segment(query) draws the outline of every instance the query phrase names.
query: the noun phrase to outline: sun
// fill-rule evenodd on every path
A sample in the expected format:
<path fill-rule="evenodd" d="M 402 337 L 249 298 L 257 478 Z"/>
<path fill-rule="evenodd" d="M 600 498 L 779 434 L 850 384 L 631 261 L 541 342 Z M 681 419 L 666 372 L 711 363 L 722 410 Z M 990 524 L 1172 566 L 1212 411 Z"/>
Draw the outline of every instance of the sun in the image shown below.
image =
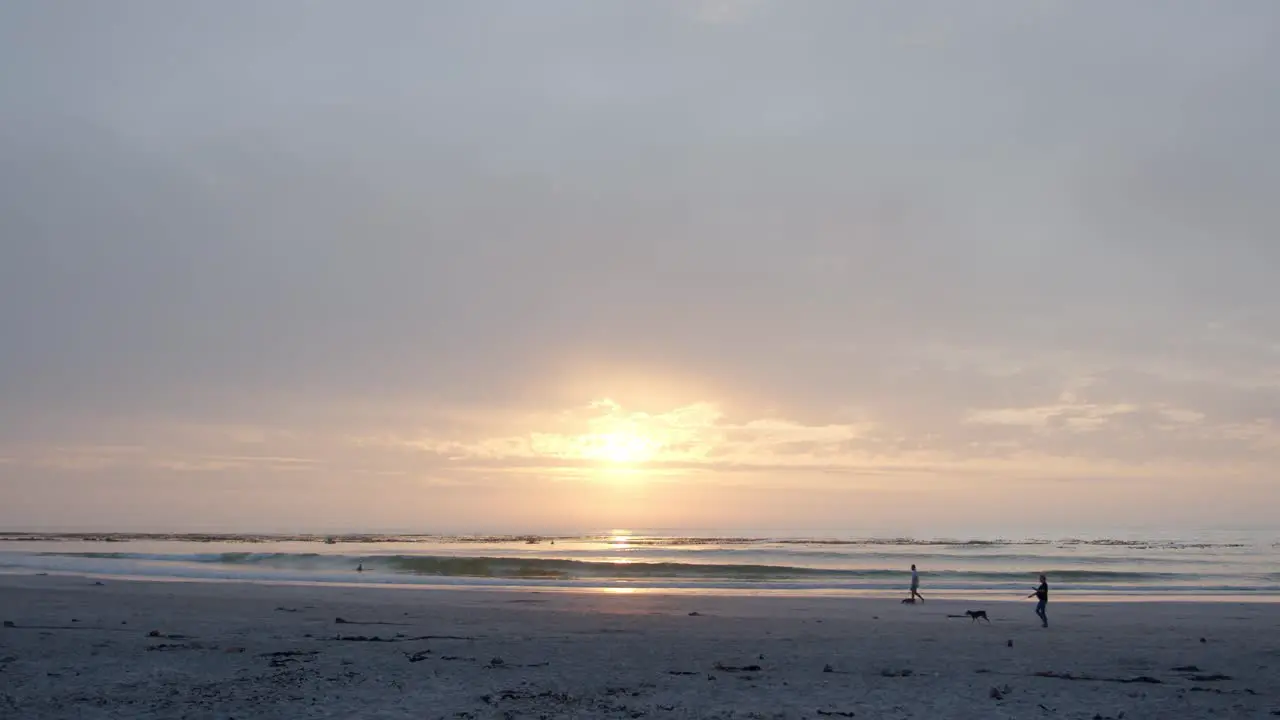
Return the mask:
<path fill-rule="evenodd" d="M 632 464 L 644 462 L 652 458 L 661 444 L 648 437 L 630 432 L 614 432 L 595 435 L 584 438 L 586 447 L 584 454 L 587 458 L 603 460 L 617 464 Z"/>

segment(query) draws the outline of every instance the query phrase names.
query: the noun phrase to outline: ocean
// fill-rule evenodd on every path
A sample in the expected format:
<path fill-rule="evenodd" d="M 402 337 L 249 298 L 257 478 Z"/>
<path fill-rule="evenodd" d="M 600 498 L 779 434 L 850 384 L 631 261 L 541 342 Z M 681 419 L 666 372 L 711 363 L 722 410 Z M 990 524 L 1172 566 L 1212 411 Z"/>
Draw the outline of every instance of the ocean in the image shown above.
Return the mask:
<path fill-rule="evenodd" d="M 1055 598 L 1084 600 L 1185 599 L 1280 601 L 1280 533 L 1209 533 L 1183 539 L 1122 537 L 1002 539 L 998 538 L 893 538 L 758 536 L 611 531 L 550 536 L 382 535 L 257 535 L 0 533 L 0 573 L 76 575 L 83 577 L 462 588 L 681 593 L 906 596 L 911 564 L 918 565 L 925 599 L 1021 599 L 1031 592 L 1041 571 L 1047 574 Z"/>

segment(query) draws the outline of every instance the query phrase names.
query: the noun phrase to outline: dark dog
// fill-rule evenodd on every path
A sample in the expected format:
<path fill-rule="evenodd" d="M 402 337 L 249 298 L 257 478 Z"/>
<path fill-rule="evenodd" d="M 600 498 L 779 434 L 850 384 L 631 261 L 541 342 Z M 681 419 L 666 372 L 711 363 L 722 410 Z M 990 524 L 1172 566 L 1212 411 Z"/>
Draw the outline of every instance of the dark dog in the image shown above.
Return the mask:
<path fill-rule="evenodd" d="M 990 623 L 990 621 L 985 610 L 969 610 L 964 613 L 970 617 L 973 622 L 975 622 L 980 619 Z"/>
<path fill-rule="evenodd" d="M 915 601 L 916 602 L 914 597 L 909 597 L 904 599 L 900 602 L 903 604 L 915 604 Z"/>

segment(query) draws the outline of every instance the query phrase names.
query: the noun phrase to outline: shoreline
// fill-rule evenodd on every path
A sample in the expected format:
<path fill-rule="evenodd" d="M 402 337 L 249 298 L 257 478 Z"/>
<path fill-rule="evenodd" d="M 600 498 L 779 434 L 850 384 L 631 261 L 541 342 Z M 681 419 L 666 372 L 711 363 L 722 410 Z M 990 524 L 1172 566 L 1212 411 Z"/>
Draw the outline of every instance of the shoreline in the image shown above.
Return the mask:
<path fill-rule="evenodd" d="M 639 584 L 583 585 L 578 586 L 451 582 L 441 583 L 370 580 L 337 581 L 136 575 L 63 571 L 46 571 L 36 572 L 0 569 L 0 578 L 72 578 L 88 580 L 146 584 L 242 585 L 268 587 L 304 587 L 409 592 L 596 595 L 633 595 L 691 597 L 862 600 L 901 600 L 906 591 L 831 588 L 811 589 L 754 587 L 730 588 L 647 586 Z M 1100 593 L 1078 592 L 1051 586 L 1051 605 L 1080 604 L 1241 604 L 1280 605 L 1280 594 L 1188 593 L 1155 591 L 1148 593 Z M 1019 604 L 1033 600 L 1000 591 L 984 592 L 960 592 L 935 595 L 934 602 L 959 602 Z"/>

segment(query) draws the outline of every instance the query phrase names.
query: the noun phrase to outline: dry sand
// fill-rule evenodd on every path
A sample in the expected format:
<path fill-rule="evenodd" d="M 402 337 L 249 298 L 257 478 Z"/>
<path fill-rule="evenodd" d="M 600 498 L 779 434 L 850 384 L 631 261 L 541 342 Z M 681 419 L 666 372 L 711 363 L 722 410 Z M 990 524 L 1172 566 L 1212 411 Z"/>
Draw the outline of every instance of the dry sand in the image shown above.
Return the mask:
<path fill-rule="evenodd" d="M 0 629 L 0 718 L 49 718 L 614 718 L 1139 718 L 1269 717 L 1280 713 L 1280 605 L 1220 603 L 1050 603 L 1051 629 L 1041 629 L 1033 614 L 1034 601 L 997 603 L 931 601 L 910 607 L 893 600 L 456 591 L 108 581 L 64 577 L 0 576 L 0 619 L 13 624 Z M 946 616 L 983 606 L 994 621 L 988 625 Z"/>

